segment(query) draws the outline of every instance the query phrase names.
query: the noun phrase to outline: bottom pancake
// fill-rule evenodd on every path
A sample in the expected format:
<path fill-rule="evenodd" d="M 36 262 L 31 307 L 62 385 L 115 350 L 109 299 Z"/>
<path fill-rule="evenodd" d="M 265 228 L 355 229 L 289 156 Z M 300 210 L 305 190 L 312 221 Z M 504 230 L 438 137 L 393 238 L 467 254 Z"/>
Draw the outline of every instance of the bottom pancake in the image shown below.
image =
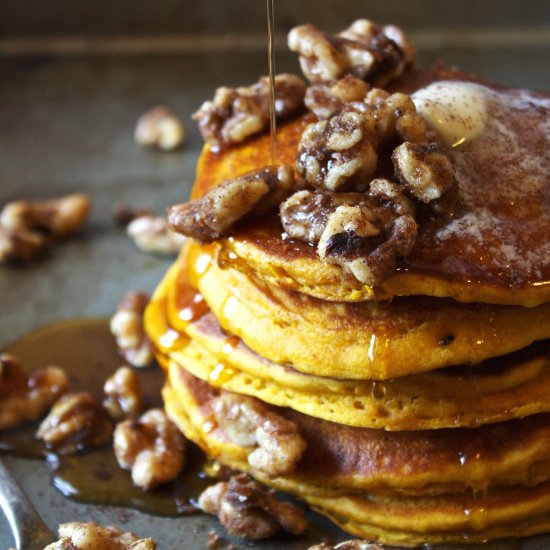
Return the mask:
<path fill-rule="evenodd" d="M 390 433 L 379 430 L 360 430 L 310 418 L 287 409 L 272 409 L 297 423 L 309 445 L 292 474 L 271 478 L 248 464 L 249 449 L 236 444 L 217 424 L 212 409 L 214 400 L 224 393 L 193 377 L 178 366 L 171 364 L 168 384 L 163 391 L 167 412 L 188 438 L 196 442 L 211 456 L 233 468 L 248 472 L 262 482 L 295 495 L 332 519 L 345 530 L 355 535 L 386 543 L 407 546 L 441 542 L 475 542 L 511 536 L 526 536 L 550 530 L 550 483 L 542 461 L 532 456 L 526 460 L 519 458 L 528 447 L 548 448 L 549 439 L 545 432 L 548 418 L 544 416 L 475 429 Z M 479 484 L 492 486 L 482 493 L 465 489 Z M 421 494 L 398 494 L 401 489 Z"/>

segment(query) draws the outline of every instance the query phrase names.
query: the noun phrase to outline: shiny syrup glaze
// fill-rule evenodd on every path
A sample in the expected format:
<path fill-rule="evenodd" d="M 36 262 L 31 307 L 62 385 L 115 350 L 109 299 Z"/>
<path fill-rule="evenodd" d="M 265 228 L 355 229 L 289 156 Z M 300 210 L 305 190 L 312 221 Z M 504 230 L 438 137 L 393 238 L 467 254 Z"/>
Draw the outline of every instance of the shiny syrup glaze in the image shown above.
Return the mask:
<path fill-rule="evenodd" d="M 50 468 L 53 485 L 66 496 L 77 501 L 95 504 L 129 507 L 156 515 L 181 515 L 195 511 L 193 504 L 201 493 L 213 481 L 204 475 L 205 455 L 194 444 L 189 444 L 187 452 L 187 465 L 183 473 L 173 482 L 147 492 L 133 486 L 129 473 L 118 466 L 111 444 L 70 456 L 65 456 L 49 453 L 40 442 L 34 439 L 37 423 L 29 423 L 19 428 L 0 433 L 0 452 L 28 458 L 45 458 Z M 65 368 L 74 389 L 86 389 L 99 399 L 103 396 L 102 388 L 105 379 L 125 362 L 118 354 L 114 340 L 110 333 L 108 319 L 79 319 L 49 325 L 32 333 L 7 347 L 8 351 L 17 355 L 28 372 L 50 363 Z M 165 378 L 159 367 L 155 365 L 144 369 L 136 369 L 145 397 L 147 408 L 162 405 L 160 390 Z"/>
<path fill-rule="evenodd" d="M 434 215 L 426 211 L 420 220 L 420 228 L 417 243 L 411 255 L 398 266 L 400 271 L 468 284 L 483 283 L 499 288 L 522 289 L 550 285 L 550 271 L 548 235 L 550 230 L 550 210 L 548 204 L 550 181 L 545 165 L 550 164 L 550 96 L 519 90 L 505 91 L 487 87 L 488 98 L 500 94 L 503 103 L 489 105 L 490 129 L 484 136 L 451 149 L 451 154 L 458 166 L 459 196 L 454 215 Z M 200 160 L 193 197 L 200 196 L 223 180 L 254 169 L 269 163 L 271 146 L 270 135 L 264 135 L 251 141 L 216 154 L 206 148 Z M 317 258 L 315 248 L 303 243 L 285 239 L 277 216 L 266 220 L 254 220 L 236 229 L 234 239 L 251 242 L 264 251 L 283 259 L 305 258 L 313 260 Z M 278 162 L 293 164 L 298 142 L 305 126 L 313 120 L 311 113 L 278 127 Z M 405 76 L 393 87 L 410 92 L 443 78 L 459 80 L 462 75 L 443 68 Z M 509 136 L 518 136 L 513 146 L 509 147 Z"/>

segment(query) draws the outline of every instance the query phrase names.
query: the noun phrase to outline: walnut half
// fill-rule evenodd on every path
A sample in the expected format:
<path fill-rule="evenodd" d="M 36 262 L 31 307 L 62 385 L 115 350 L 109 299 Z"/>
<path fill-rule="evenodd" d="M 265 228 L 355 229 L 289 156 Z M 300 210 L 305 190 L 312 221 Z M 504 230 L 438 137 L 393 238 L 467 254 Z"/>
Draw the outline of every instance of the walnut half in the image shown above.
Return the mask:
<path fill-rule="evenodd" d="M 252 449 L 247 459 L 250 466 L 269 476 L 274 477 L 292 472 L 296 466 L 306 447 L 306 442 L 300 434 L 296 424 L 271 411 L 259 401 L 253 398 L 229 393 L 225 393 L 215 401 L 214 414 L 217 422 L 231 440 L 238 445 Z"/>
<path fill-rule="evenodd" d="M 59 524 L 58 533 L 60 540 L 45 547 L 44 550 L 156 550 L 156 545 L 151 538 L 139 539 L 134 533 L 122 531 L 114 526 L 102 526 L 94 522 L 71 522 Z"/>
<path fill-rule="evenodd" d="M 136 417 L 140 412 L 143 406 L 143 399 L 142 392 L 137 374 L 130 367 L 124 366 L 118 369 L 111 377 L 106 380 L 104 387 L 104 392 L 106 396 L 103 402 L 103 406 L 114 420 L 119 420 Z"/>
<path fill-rule="evenodd" d="M 199 498 L 199 506 L 205 512 L 217 516 L 228 532 L 236 536 L 252 540 L 257 540 L 269 537 L 282 530 L 298 535 L 304 534 L 307 529 L 307 522 L 302 511 L 290 503 L 279 501 L 273 491 L 251 479 L 246 475 L 242 474 L 232 478 L 227 482 L 221 482 L 206 489 Z"/>
<path fill-rule="evenodd" d="M 51 366 L 36 371 L 27 377 L 23 371 L 19 362 L 16 357 L 10 354 L 0 354 L 0 431 L 13 428 L 25 421 L 36 420 L 45 413 L 48 409 L 69 387 L 69 382 L 63 370 L 57 367 Z"/>
<path fill-rule="evenodd" d="M 127 420 L 117 425 L 114 436 L 114 449 L 117 460 L 122 469 L 131 470 L 133 483 L 137 486 L 147 490 L 172 480 L 180 473 L 185 464 L 185 441 L 182 434 L 161 409 L 152 409 L 137 420 Z"/>
<path fill-rule="evenodd" d="M 113 426 L 107 413 L 95 399 L 92 395 L 86 392 L 72 392 L 64 395 L 57 401 L 46 418 L 42 422 L 37 432 L 36 437 L 43 440 L 48 447 L 61 454 L 73 454 L 85 448 L 102 445 L 110 439 L 113 432 Z"/>

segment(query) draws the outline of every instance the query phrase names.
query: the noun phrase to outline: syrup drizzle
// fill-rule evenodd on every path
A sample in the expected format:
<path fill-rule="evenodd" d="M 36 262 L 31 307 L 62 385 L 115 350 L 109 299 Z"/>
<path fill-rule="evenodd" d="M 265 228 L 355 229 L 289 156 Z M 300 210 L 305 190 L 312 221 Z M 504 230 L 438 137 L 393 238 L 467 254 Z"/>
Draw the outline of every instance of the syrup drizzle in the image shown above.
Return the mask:
<path fill-rule="evenodd" d="M 276 125 L 275 102 L 275 82 L 274 84 L 275 66 L 274 37 L 274 0 L 267 0 L 267 15 L 268 37 L 268 55 L 269 71 L 270 93 L 270 121 L 271 143 L 271 164 L 275 164 L 276 154 Z"/>

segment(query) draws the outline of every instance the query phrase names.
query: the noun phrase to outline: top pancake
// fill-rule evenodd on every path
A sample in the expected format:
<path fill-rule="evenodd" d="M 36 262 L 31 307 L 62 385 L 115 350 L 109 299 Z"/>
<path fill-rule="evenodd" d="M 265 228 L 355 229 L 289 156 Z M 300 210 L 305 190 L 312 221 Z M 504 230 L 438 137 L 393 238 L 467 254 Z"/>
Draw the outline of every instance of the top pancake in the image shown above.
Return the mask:
<path fill-rule="evenodd" d="M 453 217 L 430 215 L 421 219 L 417 242 L 411 255 L 400 262 L 397 271 L 378 288 L 367 287 L 337 266 L 320 262 L 314 247 L 302 242 L 286 239 L 277 217 L 250 220 L 236 229 L 232 237 L 220 241 L 226 262 L 237 269 L 254 271 L 270 283 L 327 300 L 356 301 L 420 294 L 453 298 L 459 301 L 531 306 L 550 300 L 550 245 L 547 238 L 550 230 L 550 176 L 547 169 L 550 164 L 550 97 L 519 90 L 499 91 L 479 85 L 479 89 L 489 99 L 483 117 L 484 129 L 479 135 L 447 148 L 455 164 L 458 183 L 458 204 Z M 227 148 L 216 154 L 206 145 L 199 162 L 197 177 L 192 197 L 197 198 L 225 180 L 272 163 L 270 135 L 263 135 L 240 145 Z M 293 164 L 302 130 L 316 118 L 309 114 L 278 128 L 276 162 Z M 408 92 L 427 81 L 414 75 L 400 81 L 397 87 Z M 437 81 L 441 75 L 431 72 L 428 78 Z"/>

